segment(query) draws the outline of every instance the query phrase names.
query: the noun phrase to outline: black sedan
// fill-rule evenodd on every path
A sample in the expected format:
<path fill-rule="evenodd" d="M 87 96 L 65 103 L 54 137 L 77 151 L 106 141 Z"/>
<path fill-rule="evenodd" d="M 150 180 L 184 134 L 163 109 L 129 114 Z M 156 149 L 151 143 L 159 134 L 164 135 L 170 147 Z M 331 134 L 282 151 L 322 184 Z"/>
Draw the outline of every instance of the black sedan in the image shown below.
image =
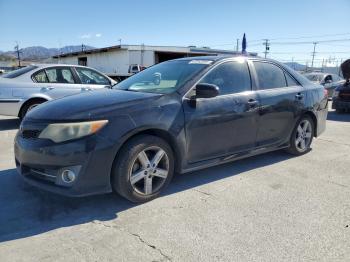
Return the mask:
<path fill-rule="evenodd" d="M 163 62 L 147 69 L 114 86 L 113 90 L 102 90 L 68 97 L 44 104 L 34 109 L 24 118 L 15 140 L 15 156 L 17 168 L 22 177 L 31 184 L 50 191 L 71 196 L 81 196 L 115 191 L 131 201 L 142 202 L 156 198 L 169 183 L 174 173 L 183 173 L 275 150 L 284 149 L 293 154 L 300 155 L 309 151 L 313 138 L 318 136 L 324 131 L 327 114 L 327 93 L 322 86 L 313 84 L 304 77 L 287 67 L 275 61 L 253 57 L 195 57 Z"/>

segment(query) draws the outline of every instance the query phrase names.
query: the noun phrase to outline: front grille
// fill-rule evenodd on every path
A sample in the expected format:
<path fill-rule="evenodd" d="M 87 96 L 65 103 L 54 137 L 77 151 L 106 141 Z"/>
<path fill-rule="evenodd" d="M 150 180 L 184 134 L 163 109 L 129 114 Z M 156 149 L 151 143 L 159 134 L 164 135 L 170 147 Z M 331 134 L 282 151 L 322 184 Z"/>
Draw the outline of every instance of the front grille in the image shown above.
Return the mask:
<path fill-rule="evenodd" d="M 34 139 L 38 138 L 41 132 L 41 130 L 23 130 L 21 133 L 22 137 L 26 139 Z"/>

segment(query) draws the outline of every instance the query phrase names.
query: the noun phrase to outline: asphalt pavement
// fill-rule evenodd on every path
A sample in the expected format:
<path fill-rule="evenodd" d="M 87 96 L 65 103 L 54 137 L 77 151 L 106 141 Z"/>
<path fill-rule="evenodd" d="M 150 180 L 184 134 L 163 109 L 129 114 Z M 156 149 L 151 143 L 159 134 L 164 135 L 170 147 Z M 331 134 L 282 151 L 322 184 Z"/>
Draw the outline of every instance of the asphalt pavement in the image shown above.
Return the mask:
<path fill-rule="evenodd" d="M 17 119 L 0 116 L 0 261 L 206 261 L 350 261 L 350 114 L 337 114 L 330 110 L 328 118 L 326 132 L 312 143 L 312 151 L 300 157 L 293 157 L 281 151 L 270 153 L 183 175 L 177 175 L 161 197 L 146 204 L 135 205 L 113 194 L 108 194 L 82 198 L 67 198 L 42 191 L 25 184 L 16 172 L 13 154 L 13 140 L 19 124 Z"/>

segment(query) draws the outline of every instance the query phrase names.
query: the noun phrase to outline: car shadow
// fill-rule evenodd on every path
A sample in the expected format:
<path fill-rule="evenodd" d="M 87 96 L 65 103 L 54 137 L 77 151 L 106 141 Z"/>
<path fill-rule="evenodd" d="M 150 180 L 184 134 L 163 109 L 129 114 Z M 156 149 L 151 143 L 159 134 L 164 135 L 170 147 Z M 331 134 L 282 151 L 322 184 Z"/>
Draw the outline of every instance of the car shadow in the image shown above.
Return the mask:
<path fill-rule="evenodd" d="M 117 219 L 119 212 L 135 207 L 136 205 L 114 194 L 108 194 L 79 198 L 68 198 L 43 191 L 26 184 L 17 173 L 15 169 L 0 171 L 0 184 L 2 188 L 0 192 L 0 242 L 13 240 L 38 235 L 58 228 L 67 227 L 94 221 L 107 221 Z M 174 194 L 229 177 L 235 176 L 247 171 L 274 164 L 291 158 L 291 156 L 281 151 L 270 153 L 245 159 L 195 172 L 175 176 L 169 187 L 165 191 L 161 197 L 168 195 Z"/>
<path fill-rule="evenodd" d="M 350 122 L 350 112 L 346 113 L 338 113 L 335 111 L 329 111 L 328 113 L 327 120 L 334 121 L 346 122 Z"/>
<path fill-rule="evenodd" d="M 16 118 L 13 118 L 9 119 L 0 119 L 0 131 L 14 130 L 19 128 L 20 123 L 20 119 Z"/>

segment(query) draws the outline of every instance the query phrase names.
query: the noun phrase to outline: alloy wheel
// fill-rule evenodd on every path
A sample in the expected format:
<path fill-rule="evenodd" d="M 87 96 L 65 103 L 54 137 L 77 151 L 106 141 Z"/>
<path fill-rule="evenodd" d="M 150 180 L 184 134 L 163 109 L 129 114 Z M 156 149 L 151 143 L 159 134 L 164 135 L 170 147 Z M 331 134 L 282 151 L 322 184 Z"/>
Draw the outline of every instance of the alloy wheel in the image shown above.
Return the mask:
<path fill-rule="evenodd" d="M 169 172 L 169 158 L 165 151 L 161 148 L 157 146 L 153 146 L 145 149 L 140 152 L 133 161 L 129 173 L 129 179 L 130 183 L 134 190 L 140 194 L 145 195 L 150 195 L 160 190 L 165 182 Z"/>
<path fill-rule="evenodd" d="M 302 152 L 306 151 L 309 147 L 311 143 L 312 138 L 312 134 L 313 130 L 312 129 L 312 125 L 308 119 L 305 119 L 301 121 L 297 129 L 296 134 L 295 141 L 295 145 L 298 151 Z"/>

